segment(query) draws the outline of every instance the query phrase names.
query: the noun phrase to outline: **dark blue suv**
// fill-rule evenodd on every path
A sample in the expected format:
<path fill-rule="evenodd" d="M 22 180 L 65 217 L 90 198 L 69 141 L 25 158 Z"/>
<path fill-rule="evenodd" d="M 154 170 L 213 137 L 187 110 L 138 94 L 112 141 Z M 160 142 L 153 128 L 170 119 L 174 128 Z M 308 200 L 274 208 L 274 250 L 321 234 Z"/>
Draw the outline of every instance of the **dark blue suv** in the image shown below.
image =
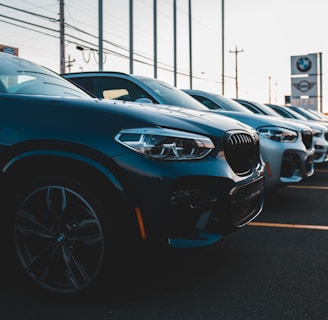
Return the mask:
<path fill-rule="evenodd" d="M 226 234 L 244 226 L 252 220 L 261 212 L 263 205 L 263 164 L 259 152 L 259 139 L 257 133 L 240 123 L 218 115 L 196 111 L 192 113 L 164 106 L 123 102 L 101 101 L 92 97 L 60 76 L 44 68 L 16 56 L 0 53 L 0 176 L 1 196 L 0 201 L 2 220 L 1 242 L 14 252 L 20 267 L 31 281 L 47 291 L 60 294 L 76 294 L 92 288 L 105 275 L 113 275 L 112 268 L 118 263 L 117 254 L 128 255 L 128 250 L 146 243 L 177 248 L 189 248 L 212 245 Z"/>

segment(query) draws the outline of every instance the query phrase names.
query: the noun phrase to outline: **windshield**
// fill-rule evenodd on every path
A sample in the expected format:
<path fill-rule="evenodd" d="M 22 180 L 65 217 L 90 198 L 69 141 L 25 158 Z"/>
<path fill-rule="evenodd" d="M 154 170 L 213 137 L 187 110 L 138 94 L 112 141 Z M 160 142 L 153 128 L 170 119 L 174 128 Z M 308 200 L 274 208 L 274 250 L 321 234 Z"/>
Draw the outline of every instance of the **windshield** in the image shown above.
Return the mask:
<path fill-rule="evenodd" d="M 199 102 L 186 93 L 164 82 L 154 79 L 140 77 L 137 78 L 141 81 L 155 92 L 161 97 L 165 104 L 183 107 L 191 109 L 202 110 L 209 110 Z"/>
<path fill-rule="evenodd" d="M 278 117 L 283 117 L 280 114 L 268 106 L 261 103 L 252 101 L 253 104 L 257 107 L 264 113 L 267 115 Z"/>
<path fill-rule="evenodd" d="M 295 110 L 295 112 L 299 112 L 300 113 L 306 117 L 311 120 L 316 120 L 316 121 L 320 120 L 320 118 L 314 114 L 310 112 L 306 109 L 305 108 L 301 108 L 293 107 L 292 105 L 293 110 Z"/>
<path fill-rule="evenodd" d="M 219 100 L 226 108 L 226 110 L 241 112 L 252 114 L 254 113 L 239 103 L 231 99 L 224 96 L 213 93 L 210 93 Z"/>
<path fill-rule="evenodd" d="M 287 107 L 281 107 L 283 108 L 295 118 L 301 120 L 306 120 L 308 119 L 297 112 Z"/>
<path fill-rule="evenodd" d="M 0 93 L 32 95 L 41 95 L 52 96 L 90 98 L 90 96 L 60 76 L 48 69 L 37 65 L 29 61 L 17 57 L 13 55 L 0 54 Z"/>
<path fill-rule="evenodd" d="M 309 112 L 313 114 L 318 117 L 319 117 L 319 119 L 326 121 L 328 121 L 328 117 L 325 114 L 315 110 L 309 109 L 305 109 Z"/>

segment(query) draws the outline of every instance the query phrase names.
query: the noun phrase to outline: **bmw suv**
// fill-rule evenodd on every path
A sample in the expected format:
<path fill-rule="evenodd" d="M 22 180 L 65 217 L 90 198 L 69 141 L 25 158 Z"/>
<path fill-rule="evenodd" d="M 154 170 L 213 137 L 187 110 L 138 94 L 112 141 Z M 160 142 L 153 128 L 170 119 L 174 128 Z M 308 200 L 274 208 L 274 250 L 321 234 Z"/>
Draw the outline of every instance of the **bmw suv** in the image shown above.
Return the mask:
<path fill-rule="evenodd" d="M 260 156 L 258 134 L 246 125 L 222 116 L 196 111 L 192 114 L 181 108 L 116 101 L 102 101 L 94 98 L 52 71 L 26 60 L 8 54 L 0 53 L 0 173 L 1 244 L 10 249 L 21 271 L 33 284 L 52 293 L 67 295 L 82 293 L 94 287 L 108 276 L 118 277 L 113 271 L 114 266 L 120 263 L 119 257 L 138 252 L 138 248 L 150 243 L 160 250 L 165 247 L 177 250 L 213 245 L 225 235 L 245 226 L 261 213 L 264 201 L 264 164 Z"/>

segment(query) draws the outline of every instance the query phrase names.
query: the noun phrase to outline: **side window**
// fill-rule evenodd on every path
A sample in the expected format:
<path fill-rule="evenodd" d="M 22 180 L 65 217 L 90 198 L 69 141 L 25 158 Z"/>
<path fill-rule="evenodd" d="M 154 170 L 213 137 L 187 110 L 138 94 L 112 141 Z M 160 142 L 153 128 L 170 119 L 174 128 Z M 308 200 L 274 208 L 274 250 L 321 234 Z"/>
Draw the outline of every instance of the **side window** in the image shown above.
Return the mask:
<path fill-rule="evenodd" d="M 7 91 L 5 86 L 1 79 L 0 80 L 0 93 L 6 93 Z"/>
<path fill-rule="evenodd" d="M 137 85 L 130 81 L 126 79 L 122 79 L 114 77 L 95 77 L 93 86 L 95 95 L 100 98 L 120 100 L 130 101 L 134 101 L 140 98 L 148 98 L 153 100 L 144 90 Z"/>
<path fill-rule="evenodd" d="M 193 95 L 193 99 L 194 98 L 197 100 L 209 109 L 219 109 L 217 104 L 214 103 L 210 100 L 204 97 L 199 96 L 195 95 Z"/>
<path fill-rule="evenodd" d="M 94 94 L 94 92 L 93 83 L 91 79 L 87 77 L 77 77 L 79 78 L 74 78 L 68 79 L 72 82 L 75 83 L 82 88 L 87 91 L 93 94 Z"/>
<path fill-rule="evenodd" d="M 124 100 L 126 101 L 130 99 L 129 96 L 129 92 L 125 89 L 106 89 L 102 91 L 102 96 L 104 99 L 113 100 Z"/>

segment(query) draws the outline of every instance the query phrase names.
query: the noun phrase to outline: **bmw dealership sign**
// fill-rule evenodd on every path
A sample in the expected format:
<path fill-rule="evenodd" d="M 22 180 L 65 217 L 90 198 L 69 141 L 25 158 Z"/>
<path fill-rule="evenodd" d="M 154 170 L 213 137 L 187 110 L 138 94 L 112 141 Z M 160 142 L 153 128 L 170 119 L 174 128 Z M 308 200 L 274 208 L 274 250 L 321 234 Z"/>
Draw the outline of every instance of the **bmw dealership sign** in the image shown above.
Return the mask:
<path fill-rule="evenodd" d="M 322 108 L 321 103 L 321 74 L 320 70 L 321 60 L 321 55 L 317 54 L 307 54 L 309 55 L 293 56 L 291 58 L 291 104 L 297 106 L 303 106 L 312 109 L 316 110 L 321 111 Z"/>

